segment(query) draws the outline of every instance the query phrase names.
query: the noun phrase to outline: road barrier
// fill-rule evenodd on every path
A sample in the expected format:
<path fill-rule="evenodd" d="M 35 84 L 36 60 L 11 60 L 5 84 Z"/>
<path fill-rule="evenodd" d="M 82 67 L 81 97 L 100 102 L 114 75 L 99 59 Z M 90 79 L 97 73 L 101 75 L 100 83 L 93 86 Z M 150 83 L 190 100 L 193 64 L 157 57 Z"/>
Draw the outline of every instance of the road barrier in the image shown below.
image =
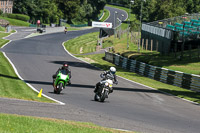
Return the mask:
<path fill-rule="evenodd" d="M 200 92 L 200 76 L 198 75 L 184 73 L 179 71 L 175 71 L 164 68 L 159 67 L 150 65 L 136 60 L 126 58 L 119 55 L 107 52 L 105 52 L 105 60 L 109 61 L 109 62 L 113 63 L 118 66 L 128 70 L 150 78 L 164 83 L 176 86 L 183 88 L 192 90 L 198 92 Z"/>

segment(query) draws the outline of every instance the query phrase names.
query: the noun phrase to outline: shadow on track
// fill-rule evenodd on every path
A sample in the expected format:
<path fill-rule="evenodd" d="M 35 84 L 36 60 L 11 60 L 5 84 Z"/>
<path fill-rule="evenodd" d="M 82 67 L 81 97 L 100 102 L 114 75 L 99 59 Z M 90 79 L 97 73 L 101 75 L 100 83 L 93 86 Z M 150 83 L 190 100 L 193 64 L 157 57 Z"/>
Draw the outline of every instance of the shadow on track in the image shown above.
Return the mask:
<path fill-rule="evenodd" d="M 48 85 L 52 85 L 52 82 L 38 81 L 36 81 L 24 80 L 26 83 L 35 84 Z"/>
<path fill-rule="evenodd" d="M 125 91 L 136 92 L 140 92 L 155 93 L 162 93 L 160 91 L 147 89 L 141 89 L 131 88 L 113 87 L 114 91 Z M 71 84 L 70 87 L 86 88 L 89 88 L 94 89 L 95 85 L 87 85 L 75 84 Z"/>
<path fill-rule="evenodd" d="M 20 78 L 12 76 L 1 74 L 0 73 L 0 77 L 3 77 L 12 79 L 21 80 Z"/>
<path fill-rule="evenodd" d="M 164 94 L 161 92 L 156 90 L 144 89 L 131 88 L 119 87 L 113 87 L 114 91 L 125 91 L 136 92 L 140 92 L 155 93 L 160 93 Z M 27 83 L 33 84 L 48 85 L 52 85 L 52 82 L 41 81 L 37 81 L 23 80 Z M 94 89 L 95 85 L 90 85 L 76 84 L 72 84 L 68 86 L 70 87 L 85 88 L 87 88 Z M 18 77 L 9 76 L 1 74 L 0 75 L 0 76 L 8 78 L 20 80 Z"/>
<path fill-rule="evenodd" d="M 64 62 L 68 63 L 69 66 L 73 67 L 77 67 L 84 68 L 82 67 L 95 70 L 99 70 L 99 69 L 89 64 L 83 62 L 79 62 L 65 61 L 50 61 L 50 63 L 58 64 L 62 65 Z"/>

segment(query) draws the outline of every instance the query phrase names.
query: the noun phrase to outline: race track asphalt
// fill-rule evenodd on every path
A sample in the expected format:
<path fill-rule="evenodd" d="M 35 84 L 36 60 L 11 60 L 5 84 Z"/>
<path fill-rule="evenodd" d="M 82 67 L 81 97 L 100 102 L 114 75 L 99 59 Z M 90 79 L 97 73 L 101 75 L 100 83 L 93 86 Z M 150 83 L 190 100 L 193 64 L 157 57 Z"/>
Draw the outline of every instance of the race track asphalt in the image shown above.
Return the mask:
<path fill-rule="evenodd" d="M 93 90 L 94 90 L 94 86 L 100 79 L 99 74 L 103 71 L 101 70 L 73 57 L 65 51 L 62 45 L 63 42 L 69 40 L 87 33 L 98 31 L 98 29 L 94 28 L 80 31 L 69 31 L 66 35 L 63 32 L 50 34 L 12 41 L 2 49 L 15 66 L 22 78 L 28 83 L 38 90 L 43 89 L 43 93 L 48 96 L 65 103 L 65 105 L 43 103 L 12 99 L 0 98 L 0 113 L 6 113 L 53 118 L 68 120 L 72 120 L 90 122 L 107 127 L 130 130 L 147 133 L 199 133 L 200 129 L 200 106 L 175 97 L 127 80 L 119 77 L 118 76 L 119 84 L 114 86 L 114 91 L 104 103 L 95 102 L 93 99 L 94 95 Z M 53 93 L 52 80 L 52 76 L 65 60 L 70 66 L 72 73 L 72 85 L 69 86 L 58 95 Z M 112 12 L 116 10 L 111 8 Z"/>

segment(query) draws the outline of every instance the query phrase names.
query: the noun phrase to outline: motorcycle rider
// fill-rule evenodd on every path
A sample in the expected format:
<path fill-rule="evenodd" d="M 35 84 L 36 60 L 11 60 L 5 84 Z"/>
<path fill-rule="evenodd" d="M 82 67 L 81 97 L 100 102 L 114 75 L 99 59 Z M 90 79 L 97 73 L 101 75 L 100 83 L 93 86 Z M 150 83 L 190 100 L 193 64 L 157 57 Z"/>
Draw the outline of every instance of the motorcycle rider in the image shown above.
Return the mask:
<path fill-rule="evenodd" d="M 71 71 L 68 64 L 65 62 L 64 62 L 61 68 L 59 68 L 56 72 L 52 77 L 53 77 L 53 81 L 54 81 L 56 77 L 60 70 L 65 70 L 68 75 L 69 75 L 69 78 L 68 85 L 72 84 L 71 83 L 71 79 L 70 81 L 71 77 Z"/>
<path fill-rule="evenodd" d="M 115 73 L 116 73 L 116 68 L 114 67 L 110 67 L 110 70 L 106 71 L 105 70 L 102 74 L 101 72 L 101 76 L 100 74 L 101 78 L 103 78 L 101 81 L 96 84 L 95 88 L 94 93 L 99 92 L 97 91 L 101 88 L 98 88 L 101 86 L 102 82 L 102 81 L 106 80 L 107 75 L 109 75 L 113 77 L 114 82 L 112 83 L 117 84 L 118 84 L 118 81 L 117 81 Z M 111 94 L 113 91 L 113 87 L 110 91 Z"/>
<path fill-rule="evenodd" d="M 66 26 L 64 30 L 65 34 L 67 33 L 67 28 Z"/>

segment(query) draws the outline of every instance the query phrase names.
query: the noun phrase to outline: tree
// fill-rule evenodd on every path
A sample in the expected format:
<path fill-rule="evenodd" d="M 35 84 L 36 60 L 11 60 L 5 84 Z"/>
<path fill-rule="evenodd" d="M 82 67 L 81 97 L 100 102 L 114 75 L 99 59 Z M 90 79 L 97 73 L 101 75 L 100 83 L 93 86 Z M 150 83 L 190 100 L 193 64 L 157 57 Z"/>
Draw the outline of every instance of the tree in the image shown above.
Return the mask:
<path fill-rule="evenodd" d="M 41 22 L 46 23 L 54 22 L 58 22 L 59 19 L 67 19 L 70 24 L 74 18 L 75 19 L 81 22 L 84 21 L 88 21 L 91 19 L 95 19 L 104 7 L 106 3 L 106 0 L 15 0 L 14 3 L 13 12 L 16 13 L 24 14 L 30 16 L 30 19 L 34 22 L 39 19 Z"/>
<path fill-rule="evenodd" d="M 77 15 L 79 11 L 80 5 L 80 0 L 66 0 L 68 1 L 64 0 L 55 0 L 56 4 L 57 4 L 58 8 L 63 14 L 64 19 L 67 19 L 71 24 L 71 20 L 75 18 Z"/>
<path fill-rule="evenodd" d="M 88 4 L 92 4 L 91 5 L 93 8 L 93 12 L 92 16 L 94 16 L 91 18 L 96 19 L 98 18 L 98 15 L 103 8 L 104 10 L 104 8 L 106 4 L 106 0 L 88 0 Z"/>

